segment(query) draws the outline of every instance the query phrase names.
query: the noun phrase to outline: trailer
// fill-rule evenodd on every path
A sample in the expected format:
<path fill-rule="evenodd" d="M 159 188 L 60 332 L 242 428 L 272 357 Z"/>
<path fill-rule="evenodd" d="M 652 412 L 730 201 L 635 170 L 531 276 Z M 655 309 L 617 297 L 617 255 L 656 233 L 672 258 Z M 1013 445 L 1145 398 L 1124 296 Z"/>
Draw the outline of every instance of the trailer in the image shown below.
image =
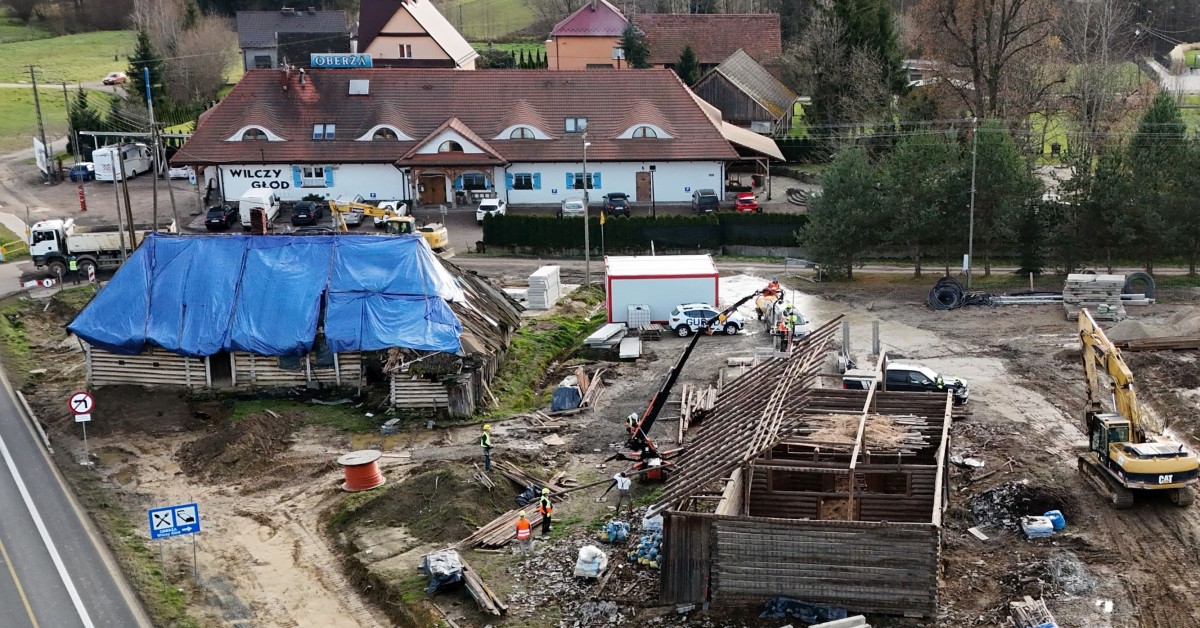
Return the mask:
<path fill-rule="evenodd" d="M 699 303 L 719 304 L 719 274 L 710 255 L 659 255 L 655 256 L 606 256 L 605 261 L 608 323 L 627 322 L 629 306 L 645 306 L 649 311 L 650 322 L 667 324 L 673 308 L 680 304 Z"/>
<path fill-rule="evenodd" d="M 139 175 L 153 170 L 154 160 L 150 148 L 144 144 L 126 143 L 101 147 L 93 151 L 92 155 L 95 171 L 95 177 L 97 181 L 110 181 L 115 182 L 122 179 L 122 169 L 121 162 L 124 162 L 124 175 L 131 179 Z"/>
<path fill-rule="evenodd" d="M 87 275 L 89 268 L 104 269 L 116 269 L 122 262 L 122 246 L 127 254 L 141 244 L 146 235 L 155 231 L 153 225 L 134 225 L 134 237 L 131 245 L 128 229 L 123 232 L 116 226 L 90 226 L 76 225 L 73 219 L 53 219 L 36 222 L 30 230 L 29 244 L 31 257 L 38 269 L 48 269 L 54 276 L 63 277 L 68 271 L 73 257 L 79 272 Z M 173 221 L 157 230 L 161 232 L 178 233 L 177 224 Z"/>

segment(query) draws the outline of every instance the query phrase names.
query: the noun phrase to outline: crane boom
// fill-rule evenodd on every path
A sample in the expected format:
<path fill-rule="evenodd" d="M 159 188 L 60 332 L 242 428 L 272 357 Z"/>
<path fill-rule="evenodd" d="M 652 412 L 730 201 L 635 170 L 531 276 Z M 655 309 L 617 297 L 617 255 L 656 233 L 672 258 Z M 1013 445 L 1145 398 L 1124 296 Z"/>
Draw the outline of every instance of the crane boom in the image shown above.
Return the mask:
<path fill-rule="evenodd" d="M 1129 420 L 1135 443 L 1146 442 L 1145 431 L 1134 385 L 1134 376 L 1124 359 L 1119 349 L 1112 343 L 1087 310 L 1082 309 L 1079 316 L 1080 337 L 1082 346 L 1088 397 L 1088 411 L 1092 413 L 1103 412 L 1102 399 L 1097 367 L 1103 368 L 1112 382 L 1112 391 L 1117 413 Z"/>

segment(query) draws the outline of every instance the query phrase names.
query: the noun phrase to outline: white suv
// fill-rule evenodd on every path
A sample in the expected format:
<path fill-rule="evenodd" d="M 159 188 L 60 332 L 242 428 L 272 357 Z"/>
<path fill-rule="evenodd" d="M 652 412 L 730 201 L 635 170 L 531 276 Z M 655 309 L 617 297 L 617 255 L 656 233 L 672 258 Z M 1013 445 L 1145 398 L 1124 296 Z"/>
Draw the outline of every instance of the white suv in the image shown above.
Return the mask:
<path fill-rule="evenodd" d="M 719 314 L 718 309 L 707 303 L 693 303 L 689 304 L 682 304 L 673 309 L 667 325 L 680 337 L 686 337 L 695 331 L 699 331 L 705 328 L 708 322 Z M 723 324 L 717 323 L 720 327 L 713 331 L 720 331 L 727 335 L 736 335 L 744 326 L 744 320 L 738 312 L 734 311 L 729 314 Z"/>
<path fill-rule="evenodd" d="M 482 224 L 486 216 L 491 215 L 506 215 L 506 205 L 504 201 L 498 198 L 486 198 L 481 200 L 476 212 L 476 219 L 478 224 Z"/>

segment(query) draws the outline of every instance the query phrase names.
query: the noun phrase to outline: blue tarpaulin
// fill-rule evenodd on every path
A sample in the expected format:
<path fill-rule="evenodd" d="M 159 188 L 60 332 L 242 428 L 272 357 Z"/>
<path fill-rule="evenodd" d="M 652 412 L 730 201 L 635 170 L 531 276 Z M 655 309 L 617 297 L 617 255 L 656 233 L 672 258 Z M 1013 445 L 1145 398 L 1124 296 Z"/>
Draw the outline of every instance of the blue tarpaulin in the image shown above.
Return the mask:
<path fill-rule="evenodd" d="M 272 356 L 299 356 L 311 352 L 319 325 L 323 325 L 328 346 L 336 352 L 380 350 L 395 347 L 434 351 L 459 352 L 462 327 L 447 301 L 462 300 L 463 293 L 420 236 L 341 235 L 337 236 L 177 236 L 151 235 L 67 328 L 92 345 L 117 354 L 138 354 L 150 344 L 186 356 L 201 357 L 224 351 L 243 351 Z"/>

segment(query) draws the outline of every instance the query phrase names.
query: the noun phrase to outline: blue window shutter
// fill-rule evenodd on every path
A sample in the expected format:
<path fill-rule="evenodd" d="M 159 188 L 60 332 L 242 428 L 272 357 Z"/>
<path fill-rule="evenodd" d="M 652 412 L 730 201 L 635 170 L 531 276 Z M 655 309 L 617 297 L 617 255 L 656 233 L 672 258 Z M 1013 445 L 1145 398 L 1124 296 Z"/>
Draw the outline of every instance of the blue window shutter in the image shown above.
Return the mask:
<path fill-rule="evenodd" d="M 484 177 L 485 189 L 489 190 L 493 190 L 493 182 L 491 178 L 485 175 Z"/>
<path fill-rule="evenodd" d="M 506 190 L 513 190 L 514 180 L 514 175 L 511 173 L 505 173 L 505 178 Z"/>
<path fill-rule="evenodd" d="M 297 166 L 292 166 L 292 170 L 294 185 L 298 188 L 303 186 L 302 174 L 301 167 Z"/>
<path fill-rule="evenodd" d="M 574 174 L 569 171 L 566 175 L 566 189 L 569 190 L 574 189 Z"/>
<path fill-rule="evenodd" d="M 463 180 L 462 176 L 457 176 L 454 181 L 454 190 L 463 190 Z"/>
<path fill-rule="evenodd" d="M 325 181 L 325 187 L 333 187 L 334 184 L 333 167 L 328 165 L 324 167 Z"/>
<path fill-rule="evenodd" d="M 541 173 L 533 173 L 532 178 L 532 184 L 534 190 L 541 190 Z"/>
<path fill-rule="evenodd" d="M 597 172 L 593 172 L 591 176 L 592 176 L 592 188 L 597 189 L 602 188 L 601 181 L 601 173 Z"/>

